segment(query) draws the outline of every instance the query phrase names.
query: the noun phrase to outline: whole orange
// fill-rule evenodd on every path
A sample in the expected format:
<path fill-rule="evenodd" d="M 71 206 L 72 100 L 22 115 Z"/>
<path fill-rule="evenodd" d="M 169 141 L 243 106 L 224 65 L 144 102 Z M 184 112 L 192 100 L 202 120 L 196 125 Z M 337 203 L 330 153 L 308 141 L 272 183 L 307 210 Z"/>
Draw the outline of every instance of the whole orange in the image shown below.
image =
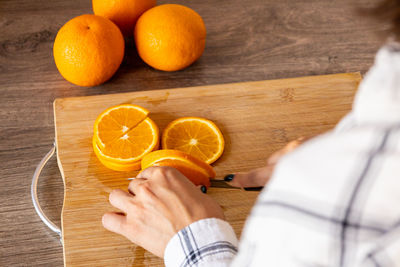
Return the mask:
<path fill-rule="evenodd" d="M 62 76 L 71 83 L 82 86 L 95 86 L 103 83 L 112 77 L 119 67 L 123 59 L 124 53 L 124 39 L 118 27 L 111 21 L 105 18 L 94 15 L 81 15 L 70 20 L 58 31 L 53 48 L 53 53 L 56 65 Z"/>
<path fill-rule="evenodd" d="M 105 17 L 113 21 L 120 29 L 124 35 L 132 35 L 137 19 L 147 10 L 155 6 L 156 4 L 156 0 L 92 0 L 92 6 L 94 14 Z"/>
<path fill-rule="evenodd" d="M 154 68 L 165 71 L 174 71 L 182 69 L 190 65 L 198 59 L 202 54 L 205 48 L 206 30 L 204 23 L 200 15 L 190 8 L 181 5 L 173 4 L 165 4 L 153 8 L 145 12 L 139 19 L 136 24 L 134 35 L 137 49 L 141 59 Z"/>

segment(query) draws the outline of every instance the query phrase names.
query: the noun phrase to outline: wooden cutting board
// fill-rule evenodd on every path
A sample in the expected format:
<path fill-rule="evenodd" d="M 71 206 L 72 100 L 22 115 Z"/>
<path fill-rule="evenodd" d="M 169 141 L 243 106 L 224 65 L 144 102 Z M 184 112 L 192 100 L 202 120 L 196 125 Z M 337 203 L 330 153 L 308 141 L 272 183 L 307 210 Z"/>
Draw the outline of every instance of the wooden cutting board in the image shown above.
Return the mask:
<path fill-rule="evenodd" d="M 65 266 L 163 266 L 163 261 L 131 243 L 124 238 L 102 228 L 101 221 L 102 214 L 113 209 L 108 203 L 108 194 L 115 188 L 127 188 L 128 182 L 125 178 L 134 176 L 136 172 L 122 173 L 109 170 L 102 166 L 96 158 L 91 146 L 92 128 L 95 119 L 102 111 L 111 106 L 124 103 L 138 104 L 150 110 L 150 117 L 159 125 L 161 132 L 171 120 L 184 116 L 199 116 L 213 120 L 220 128 L 226 140 L 226 147 L 223 155 L 214 165 L 218 178 L 222 178 L 225 174 L 244 171 L 263 166 L 268 156 L 289 141 L 302 136 L 310 136 L 330 130 L 350 109 L 354 94 L 362 77 L 359 73 L 342 74 L 229 84 L 105 95 L 58 99 L 54 101 L 54 112 L 58 162 L 65 185 L 64 204 L 62 212 L 62 226 Z M 226 217 L 239 236 L 245 220 L 257 196 L 256 192 L 227 189 L 215 189 L 211 188 L 208 193 L 220 203 L 225 211 Z"/>

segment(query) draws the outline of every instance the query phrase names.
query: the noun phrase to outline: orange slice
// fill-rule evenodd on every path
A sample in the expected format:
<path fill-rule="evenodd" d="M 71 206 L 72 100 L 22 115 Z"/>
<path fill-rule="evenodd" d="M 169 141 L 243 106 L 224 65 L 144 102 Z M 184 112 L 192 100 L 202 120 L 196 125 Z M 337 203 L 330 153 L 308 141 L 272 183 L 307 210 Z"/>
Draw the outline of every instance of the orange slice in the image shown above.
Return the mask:
<path fill-rule="evenodd" d="M 101 163 L 106 167 L 113 170 L 118 171 L 129 171 L 140 170 L 141 166 L 141 162 L 139 161 L 134 162 L 126 164 L 121 164 L 109 161 L 105 158 L 99 148 L 94 139 L 93 140 L 93 148 L 96 155 Z"/>
<path fill-rule="evenodd" d="M 222 155 L 224 148 L 224 139 L 222 133 L 212 121 L 203 118 L 193 117 L 184 117 L 175 120 L 168 124 L 162 135 L 162 149 L 171 149 L 183 151 L 209 164 L 213 163 Z"/>
<path fill-rule="evenodd" d="M 94 138 L 99 146 L 100 148 L 104 148 L 106 143 L 109 143 L 114 140 L 121 137 L 128 131 L 136 126 L 148 116 L 149 112 L 148 110 L 142 107 L 136 105 L 128 104 L 124 104 L 116 106 L 107 109 L 100 114 L 97 118 L 94 124 Z"/>
<path fill-rule="evenodd" d="M 152 166 L 169 166 L 177 169 L 190 180 L 196 185 L 204 185 L 208 187 L 210 186 L 209 178 L 214 178 L 216 174 L 213 168 L 208 164 L 184 152 L 176 150 L 160 150 L 149 153 L 142 158 L 141 164 L 142 170 Z"/>
<path fill-rule="evenodd" d="M 149 112 L 145 109 L 139 106 L 128 104 L 124 104 L 107 109 L 99 115 L 94 124 L 93 147 L 96 155 L 103 164 L 110 169 L 122 171 L 127 171 L 140 169 L 140 161 L 144 155 L 158 148 L 159 144 L 159 130 L 155 123 L 147 116 Z"/>

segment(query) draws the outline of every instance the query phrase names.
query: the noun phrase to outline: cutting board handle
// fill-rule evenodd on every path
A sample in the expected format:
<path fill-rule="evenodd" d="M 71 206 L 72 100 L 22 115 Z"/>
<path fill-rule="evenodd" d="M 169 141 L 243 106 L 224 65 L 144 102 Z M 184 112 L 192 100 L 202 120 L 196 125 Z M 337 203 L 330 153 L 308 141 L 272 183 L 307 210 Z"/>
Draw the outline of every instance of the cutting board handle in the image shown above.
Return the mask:
<path fill-rule="evenodd" d="M 54 142 L 53 145 L 49 152 L 45 155 L 37 166 L 35 171 L 33 175 L 31 187 L 31 194 L 33 205 L 38 215 L 43 222 L 53 231 L 58 234 L 60 238 L 60 242 L 62 243 L 62 238 L 61 229 L 50 220 L 44 213 L 39 203 L 37 195 L 37 188 L 38 180 L 42 170 L 48 161 L 54 154 L 56 150 L 56 145 Z"/>

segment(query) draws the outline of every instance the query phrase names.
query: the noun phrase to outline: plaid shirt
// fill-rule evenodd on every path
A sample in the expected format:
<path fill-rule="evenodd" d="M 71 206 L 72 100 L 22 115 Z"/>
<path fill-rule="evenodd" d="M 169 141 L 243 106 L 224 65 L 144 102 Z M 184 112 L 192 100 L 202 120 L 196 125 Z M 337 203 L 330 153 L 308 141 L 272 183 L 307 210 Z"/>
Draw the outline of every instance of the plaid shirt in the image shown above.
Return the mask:
<path fill-rule="evenodd" d="M 171 239 L 166 248 L 164 258 L 166 266 L 311 266 L 400 266 L 400 53 L 399 45 L 387 45 L 378 52 L 375 63 L 361 84 L 355 99 L 352 111 L 344 118 L 334 130 L 311 140 L 283 158 L 278 164 L 268 185 L 260 195 L 247 221 L 239 244 L 231 227 L 227 222 L 213 218 L 198 221 L 184 228 Z"/>

